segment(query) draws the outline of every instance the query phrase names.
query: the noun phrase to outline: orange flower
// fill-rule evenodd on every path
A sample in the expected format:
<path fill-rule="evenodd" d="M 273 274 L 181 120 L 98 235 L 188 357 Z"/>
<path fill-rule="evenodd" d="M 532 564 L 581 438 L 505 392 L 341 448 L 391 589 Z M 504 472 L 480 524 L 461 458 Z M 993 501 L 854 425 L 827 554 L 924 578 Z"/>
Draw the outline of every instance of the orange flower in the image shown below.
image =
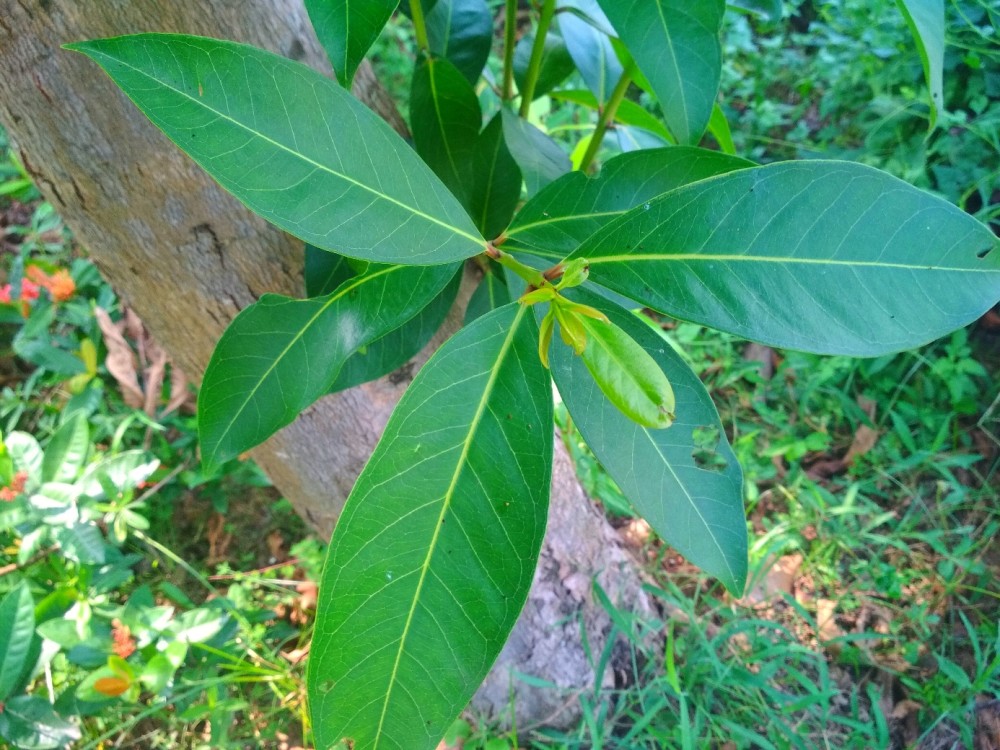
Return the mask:
<path fill-rule="evenodd" d="M 0 489 L 0 500 L 8 502 L 11 502 L 24 492 L 28 475 L 27 471 L 18 471 L 12 479 L 11 484 Z"/>
<path fill-rule="evenodd" d="M 75 284 L 66 268 L 58 270 L 53 274 L 49 276 L 41 267 L 32 265 L 26 268 L 25 275 L 36 286 L 36 297 L 38 287 L 48 290 L 53 300 L 57 302 L 65 301 L 71 298 L 75 291 Z"/>
<path fill-rule="evenodd" d="M 136 649 L 136 643 L 132 636 L 129 628 L 123 624 L 117 619 L 112 620 L 112 628 L 113 650 L 120 658 L 127 659 Z"/>
<path fill-rule="evenodd" d="M 11 293 L 12 289 L 11 284 L 4 284 L 0 289 L 0 303 L 4 303 L 7 304 L 11 303 Z"/>
<path fill-rule="evenodd" d="M 60 269 L 50 277 L 48 288 L 53 300 L 57 302 L 67 301 L 72 297 L 76 290 L 75 283 L 66 269 Z"/>

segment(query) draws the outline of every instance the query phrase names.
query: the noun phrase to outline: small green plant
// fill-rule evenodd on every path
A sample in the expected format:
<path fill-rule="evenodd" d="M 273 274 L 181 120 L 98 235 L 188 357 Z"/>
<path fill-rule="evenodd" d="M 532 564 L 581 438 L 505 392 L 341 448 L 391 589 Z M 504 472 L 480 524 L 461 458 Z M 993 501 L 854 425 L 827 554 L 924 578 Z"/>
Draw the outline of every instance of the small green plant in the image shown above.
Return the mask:
<path fill-rule="evenodd" d="M 533 32 L 517 42 L 517 1 L 507 0 L 499 76 L 480 83 L 494 39 L 485 0 L 408 2 L 417 48 L 409 104 L 413 149 L 338 84 L 298 64 L 240 44 L 180 35 L 150 34 L 71 44 L 100 64 L 157 126 L 251 209 L 307 242 L 307 300 L 266 295 L 239 315 L 218 343 L 199 396 L 199 428 L 203 460 L 211 469 L 263 441 L 323 394 L 382 375 L 418 351 L 441 321 L 455 294 L 461 262 L 475 256 L 487 270 L 467 323 L 425 366 L 402 399 L 340 517 L 323 576 L 309 680 L 315 742 L 319 747 L 434 747 L 496 658 L 527 596 L 543 535 L 551 473 L 553 380 L 575 425 L 631 504 L 663 538 L 737 594 L 748 576 L 741 473 L 709 395 L 688 364 L 630 309 L 644 307 L 775 346 L 825 354 L 876 356 L 926 343 L 978 317 L 1000 297 L 1000 251 L 990 229 L 947 202 L 870 167 L 832 160 L 762 165 L 697 146 L 706 130 L 731 151 L 731 134 L 716 100 L 722 64 L 720 33 L 725 3 L 542 1 Z M 310 0 L 308 11 L 345 87 L 397 4 Z M 576 66 L 599 115 L 570 157 L 530 120 L 534 100 L 556 87 Z M 943 23 L 922 3 L 899 2 L 916 35 L 929 89 L 931 125 L 940 109 Z M 623 149 L 635 149 L 644 123 L 673 146 L 633 151 L 605 161 L 598 177 L 587 176 L 614 131 Z M 632 82 L 658 100 L 663 122 L 625 103 Z M 754 10 L 780 14 L 780 3 L 745 3 Z M 796 446 L 780 446 L 776 455 L 800 458 Z"/>

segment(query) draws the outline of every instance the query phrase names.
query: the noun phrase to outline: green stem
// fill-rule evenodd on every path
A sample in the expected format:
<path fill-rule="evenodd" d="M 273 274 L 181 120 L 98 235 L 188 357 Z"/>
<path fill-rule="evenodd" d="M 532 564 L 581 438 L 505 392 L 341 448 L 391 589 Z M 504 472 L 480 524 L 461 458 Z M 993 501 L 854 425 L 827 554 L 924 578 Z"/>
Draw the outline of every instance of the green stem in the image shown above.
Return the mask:
<path fill-rule="evenodd" d="M 613 120 L 631 82 L 633 71 L 633 65 L 629 64 L 624 70 L 604 107 L 600 111 L 598 122 L 587 149 L 580 163 L 580 171 L 586 172 L 589 168 L 597 154 L 601 145 L 608 127 Z"/>
<path fill-rule="evenodd" d="M 503 87 L 502 92 L 502 99 L 507 102 L 513 98 L 513 62 L 516 39 L 516 24 L 518 0 L 506 0 L 506 7 L 504 31 Z"/>
<path fill-rule="evenodd" d="M 418 47 L 421 51 L 429 52 L 429 44 L 422 5 L 422 0 L 411 0 L 410 5 L 411 15 Z"/>
<path fill-rule="evenodd" d="M 491 243 L 486 251 L 486 255 L 518 275 L 530 285 L 536 288 L 539 288 L 550 285 L 541 272 L 519 261 L 511 255 L 503 251 L 495 248 Z"/>
<path fill-rule="evenodd" d="M 538 24 L 535 33 L 535 37 L 528 68 L 525 77 L 524 89 L 521 93 L 522 99 L 519 115 L 523 118 L 527 118 L 539 75 L 544 52 L 545 40 L 555 12 L 555 0 L 544 0 Z"/>

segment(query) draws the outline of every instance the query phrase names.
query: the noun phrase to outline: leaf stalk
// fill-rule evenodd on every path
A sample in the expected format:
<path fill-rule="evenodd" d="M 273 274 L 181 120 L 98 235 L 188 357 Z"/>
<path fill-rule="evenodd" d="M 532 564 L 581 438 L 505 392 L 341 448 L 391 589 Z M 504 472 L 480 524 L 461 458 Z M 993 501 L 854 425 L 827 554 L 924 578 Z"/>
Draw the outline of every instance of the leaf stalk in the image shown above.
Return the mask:
<path fill-rule="evenodd" d="M 411 0 L 410 5 L 411 15 L 417 44 L 419 49 L 425 53 L 429 52 L 429 42 L 427 34 L 423 8 L 422 7 L 422 0 Z"/>
<path fill-rule="evenodd" d="M 513 98 L 513 62 L 516 39 L 516 25 L 518 0 L 506 0 L 504 31 L 504 49 L 502 99 L 507 102 Z"/>
<path fill-rule="evenodd" d="M 600 148 L 608 127 L 613 120 L 631 82 L 635 64 L 630 62 L 624 69 L 607 102 L 600 112 L 598 122 L 587 149 L 580 163 L 580 171 L 586 172 L 590 167 Z"/>
<path fill-rule="evenodd" d="M 541 272 L 519 261 L 510 254 L 500 250 L 491 243 L 487 247 L 485 254 L 489 257 L 515 273 L 525 281 L 532 287 L 537 288 L 551 286 L 549 282 Z"/>
<path fill-rule="evenodd" d="M 555 0 L 544 0 L 538 24 L 536 30 L 528 68 L 526 72 L 524 89 L 521 93 L 522 99 L 519 113 L 522 118 L 527 118 L 540 72 L 544 52 L 545 40 L 555 12 Z"/>

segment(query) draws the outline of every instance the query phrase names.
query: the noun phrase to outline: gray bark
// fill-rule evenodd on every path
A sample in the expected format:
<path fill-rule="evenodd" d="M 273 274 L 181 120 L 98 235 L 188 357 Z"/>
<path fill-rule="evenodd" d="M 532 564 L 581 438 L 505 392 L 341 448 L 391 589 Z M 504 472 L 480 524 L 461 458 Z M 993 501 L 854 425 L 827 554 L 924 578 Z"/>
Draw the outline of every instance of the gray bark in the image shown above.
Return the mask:
<path fill-rule="evenodd" d="M 112 285 L 189 376 L 200 379 L 218 337 L 237 312 L 265 292 L 301 294 L 302 245 L 249 213 L 191 162 L 142 116 L 97 67 L 80 55 L 60 50 L 60 45 L 77 40 L 148 31 L 172 31 L 234 39 L 267 48 L 330 72 L 299 0 L 214 0 L 210 3 L 151 0 L 0 0 L 0 115 L 33 178 Z M 473 705 L 492 716 L 508 704 L 509 668 L 548 679 L 570 691 L 588 689 L 594 678 L 580 645 L 578 618 L 582 619 L 592 646 L 599 652 L 611 628 L 609 618 L 590 596 L 590 580 L 597 574 L 607 592 L 633 609 L 650 610 L 638 572 L 601 516 L 590 507 L 558 439 L 550 522 L 535 585 L 520 624 Z M 417 368 L 448 333 L 461 325 L 458 306 L 434 343 L 401 373 L 322 400 L 252 454 L 298 511 L 320 534 L 328 535 L 354 481 L 371 452 L 392 409 Z M 550 694 L 517 684 L 518 725 L 536 722 L 552 715 L 561 702 Z M 394 114 L 368 69 L 363 72 L 361 97 L 392 122 Z M 467 300 L 474 280 L 469 273 L 459 298 Z M 572 704 L 562 720 L 576 713 Z"/>

